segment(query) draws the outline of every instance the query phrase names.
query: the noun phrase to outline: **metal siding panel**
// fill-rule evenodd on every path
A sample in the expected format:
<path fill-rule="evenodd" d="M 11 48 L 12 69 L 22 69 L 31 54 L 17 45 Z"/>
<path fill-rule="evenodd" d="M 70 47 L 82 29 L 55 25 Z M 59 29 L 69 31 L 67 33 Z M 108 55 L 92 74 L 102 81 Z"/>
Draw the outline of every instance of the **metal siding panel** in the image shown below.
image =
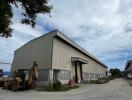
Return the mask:
<path fill-rule="evenodd" d="M 56 38 L 54 38 L 53 43 L 53 60 L 52 64 L 53 63 L 52 65 L 54 69 L 70 70 L 71 70 L 72 66 L 71 61 L 71 57 L 78 57 L 86 60 L 87 62 L 88 60 L 88 64 L 83 64 L 82 67 L 84 72 L 92 73 L 105 74 L 105 73 L 107 70 L 107 68 L 103 67 L 103 66 L 96 62 L 92 59 L 80 52 L 76 49 L 67 44 L 60 40 Z"/>
<path fill-rule="evenodd" d="M 51 68 L 51 64 L 52 54 L 51 56 L 52 52 L 51 54 L 52 50 L 52 37 L 51 35 L 47 35 L 45 36 L 44 36 L 33 41 L 28 43 L 15 52 L 13 61 L 11 69 L 11 72 L 18 69 L 23 68 L 29 69 L 32 65 L 33 61 L 38 61 L 38 69 L 44 69 Z"/>

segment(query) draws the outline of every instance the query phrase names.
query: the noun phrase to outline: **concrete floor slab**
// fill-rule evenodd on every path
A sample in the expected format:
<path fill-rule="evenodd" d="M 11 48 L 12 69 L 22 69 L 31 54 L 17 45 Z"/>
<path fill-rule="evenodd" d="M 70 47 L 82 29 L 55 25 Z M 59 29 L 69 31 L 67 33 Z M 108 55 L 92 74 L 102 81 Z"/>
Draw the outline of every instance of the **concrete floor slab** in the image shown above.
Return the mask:
<path fill-rule="evenodd" d="M 19 92 L 14 92 L 1 89 L 0 90 L 0 100 L 132 100 L 132 88 L 126 80 L 122 79 L 115 79 L 106 84 L 97 84 L 81 85 L 81 87 L 77 89 L 75 89 L 65 92 L 37 92 L 32 90 Z"/>

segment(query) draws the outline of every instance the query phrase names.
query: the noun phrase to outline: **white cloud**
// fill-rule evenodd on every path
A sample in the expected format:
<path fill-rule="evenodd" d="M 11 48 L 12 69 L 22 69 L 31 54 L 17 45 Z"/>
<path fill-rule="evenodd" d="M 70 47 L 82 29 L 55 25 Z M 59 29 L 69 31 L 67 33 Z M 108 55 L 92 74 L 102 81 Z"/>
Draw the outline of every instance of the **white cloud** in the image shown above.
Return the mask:
<path fill-rule="evenodd" d="M 46 15 L 39 14 L 37 21 L 37 25 L 35 29 L 31 28 L 30 26 L 22 25 L 19 23 L 21 10 L 19 8 L 18 10 L 14 8 L 13 9 L 16 15 L 15 14 L 14 20 L 13 18 L 14 23 L 12 26 L 14 29 L 14 34 L 12 38 L 10 39 L 5 40 L 5 39 L 0 40 L 0 45 L 2 45 L 0 48 L 0 52 L 4 52 L 4 54 L 12 56 L 12 57 L 6 60 L 11 61 L 13 56 L 13 51 L 28 41 L 45 33 L 50 30 L 53 29 L 57 28 L 58 29 L 67 35 L 75 41 L 81 46 L 102 60 L 109 66 L 118 66 L 119 68 L 123 68 L 125 63 L 127 59 L 132 59 L 132 56 L 130 56 L 132 53 L 132 49 L 131 45 L 132 41 L 132 9 L 131 4 L 132 6 L 132 0 L 77 0 L 49 0 L 49 3 L 53 5 L 53 8 L 51 14 L 52 18 Z M 6 56 L 3 55 L 0 59 L 6 59 Z"/>
<path fill-rule="evenodd" d="M 123 57 L 119 55 L 127 56 L 126 59 L 131 59 L 127 57 L 129 55 L 125 55 L 126 49 L 130 51 L 131 51 L 132 47 L 131 48 L 132 38 L 132 30 L 131 26 L 132 20 L 132 6 L 131 8 L 132 1 L 130 0 L 77 0 L 79 1 L 73 0 L 64 0 L 66 1 L 58 0 L 50 0 L 50 3 L 53 4 L 52 16 L 51 18 L 43 16 L 43 15 L 39 16 L 41 20 L 42 19 L 46 19 L 45 21 L 49 23 L 56 28 L 57 28 L 72 38 L 76 40 L 76 42 L 89 51 L 104 61 L 107 59 L 110 60 L 114 57 L 117 61 L 116 62 L 119 60 L 115 58 Z M 124 66 L 123 64 L 126 60 L 124 60 L 124 62 L 119 61 L 120 65 Z M 112 66 L 111 62 L 107 61 L 106 63 L 110 66 Z M 124 53 L 123 54 L 119 51 L 124 51 Z"/>
<path fill-rule="evenodd" d="M 41 31 L 36 29 L 35 27 L 34 30 L 31 26 L 18 23 L 16 23 L 12 25 L 12 28 L 15 29 L 16 32 L 21 33 L 25 33 L 22 35 L 29 35 L 35 37 L 41 36 L 42 34 L 42 32 Z"/>

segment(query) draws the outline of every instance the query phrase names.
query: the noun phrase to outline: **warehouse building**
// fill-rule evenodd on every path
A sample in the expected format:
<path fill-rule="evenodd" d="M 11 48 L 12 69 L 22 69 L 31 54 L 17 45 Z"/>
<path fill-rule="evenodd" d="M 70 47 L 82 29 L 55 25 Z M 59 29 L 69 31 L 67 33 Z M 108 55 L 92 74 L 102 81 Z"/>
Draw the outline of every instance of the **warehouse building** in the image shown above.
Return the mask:
<path fill-rule="evenodd" d="M 128 60 L 126 64 L 125 69 L 124 71 L 127 77 L 127 78 L 132 79 L 132 60 Z"/>
<path fill-rule="evenodd" d="M 94 80 L 100 77 L 106 77 L 107 73 L 107 66 L 104 64 L 102 62 L 92 55 L 75 43 L 70 39 L 64 35 L 64 34 L 57 30 L 55 30 L 51 32 L 40 37 L 30 41 L 15 51 L 14 55 L 13 64 L 12 62 L 11 72 L 14 72 L 15 70 L 22 69 L 29 69 L 32 65 L 34 61 L 37 61 L 38 63 L 38 74 L 39 78 L 38 79 L 38 83 L 42 84 L 43 80 L 44 81 L 59 80 L 63 83 L 67 83 L 70 79 L 73 79 L 77 82 L 75 83 L 79 83 L 85 80 Z"/>

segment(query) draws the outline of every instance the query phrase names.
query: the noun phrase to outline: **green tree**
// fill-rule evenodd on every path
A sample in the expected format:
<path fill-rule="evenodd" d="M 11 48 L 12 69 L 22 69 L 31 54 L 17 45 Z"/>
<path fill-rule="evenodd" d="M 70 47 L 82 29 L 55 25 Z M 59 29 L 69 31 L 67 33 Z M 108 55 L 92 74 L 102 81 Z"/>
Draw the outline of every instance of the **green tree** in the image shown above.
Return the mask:
<path fill-rule="evenodd" d="M 20 6 L 23 12 L 21 13 L 22 17 L 20 21 L 23 24 L 27 24 L 33 26 L 31 27 L 35 27 L 36 22 L 37 14 L 42 13 L 42 14 L 49 13 L 50 13 L 50 12 L 52 8 L 52 6 L 49 6 L 47 0 L 0 0 L 0 36 L 3 37 L 11 37 L 12 35 L 13 29 L 9 26 L 13 23 L 12 22 L 11 20 L 13 16 L 12 5 L 15 5 L 18 9 L 18 6 Z"/>
<path fill-rule="evenodd" d="M 111 76 L 115 78 L 121 77 L 121 73 L 120 69 L 116 68 L 114 69 L 110 69 Z"/>

